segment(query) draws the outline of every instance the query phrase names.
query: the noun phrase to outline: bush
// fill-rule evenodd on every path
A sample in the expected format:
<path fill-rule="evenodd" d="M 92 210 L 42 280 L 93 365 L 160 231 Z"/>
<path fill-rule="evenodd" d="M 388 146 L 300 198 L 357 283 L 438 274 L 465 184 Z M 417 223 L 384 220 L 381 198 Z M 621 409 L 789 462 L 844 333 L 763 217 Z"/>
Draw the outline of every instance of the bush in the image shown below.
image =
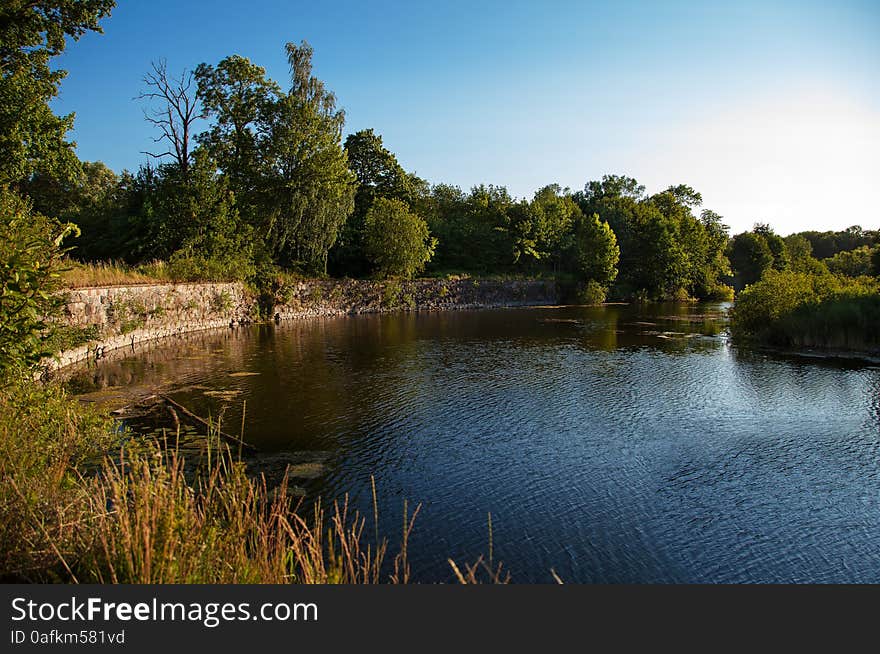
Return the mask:
<path fill-rule="evenodd" d="M 854 279 L 828 274 L 769 271 L 762 280 L 746 288 L 740 295 L 731 313 L 731 331 L 734 338 L 785 347 L 811 347 L 866 351 L 873 351 L 880 347 L 880 333 L 876 328 L 880 321 L 880 285 L 876 280 L 866 277 Z"/>
<path fill-rule="evenodd" d="M 869 275 L 873 272 L 872 257 L 873 252 L 869 246 L 863 246 L 852 250 L 839 252 L 832 257 L 823 260 L 829 270 L 834 273 L 845 275 L 849 277 L 857 277 Z"/>
<path fill-rule="evenodd" d="M 576 293 L 576 299 L 579 304 L 588 305 L 598 305 L 605 302 L 607 292 L 606 288 L 597 282 L 591 280 L 578 286 Z"/>
<path fill-rule="evenodd" d="M 207 257 L 196 253 L 192 247 L 176 251 L 170 258 L 166 267 L 168 276 L 175 281 L 192 282 L 215 281 L 242 281 L 252 278 L 255 273 L 255 268 L 252 258 L 246 253 L 237 255 L 228 253 L 221 257 Z"/>
<path fill-rule="evenodd" d="M 60 273 L 63 267 L 61 243 L 66 236 L 77 233 L 76 225 L 63 224 L 34 212 L 30 203 L 5 188 L 0 188 L 0 378 L 14 368 L 32 365 L 48 354 L 46 341 L 49 337 L 47 320 L 61 307 L 62 298 L 52 293 L 60 287 Z"/>
<path fill-rule="evenodd" d="M 409 278 L 421 271 L 433 255 L 437 242 L 430 234 L 426 222 L 419 216 L 411 212 L 404 202 L 394 199 L 378 198 L 366 215 L 365 224 L 365 249 L 368 257 L 378 274 L 385 277 L 401 276 Z"/>
<path fill-rule="evenodd" d="M 719 283 L 712 286 L 705 295 L 703 299 L 708 301 L 723 302 L 729 302 L 734 300 L 735 292 L 731 286 Z"/>

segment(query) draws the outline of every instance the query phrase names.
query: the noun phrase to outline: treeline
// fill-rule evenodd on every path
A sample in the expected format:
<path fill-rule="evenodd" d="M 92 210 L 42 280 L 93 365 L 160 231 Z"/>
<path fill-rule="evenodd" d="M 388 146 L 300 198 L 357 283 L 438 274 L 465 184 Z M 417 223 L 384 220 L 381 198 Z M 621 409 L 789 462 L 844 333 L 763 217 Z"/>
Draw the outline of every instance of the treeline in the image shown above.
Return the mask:
<path fill-rule="evenodd" d="M 405 170 L 372 129 L 343 136 L 345 117 L 333 94 L 312 72 L 312 50 L 306 42 L 284 46 L 291 75 L 283 83 L 267 78 L 265 69 L 237 54 L 174 76 L 161 61 L 144 76 L 142 97 L 157 145 L 149 163 L 118 175 L 101 163 L 79 162 L 66 138 L 73 117 L 55 118 L 47 108 L 64 74 L 48 71 L 49 48 L 41 58 L 27 54 L 52 24 L 51 15 L 38 9 L 27 15 L 31 28 L 3 35 L 10 43 L 20 40 L 20 48 L 8 47 L 3 83 L 48 114 L 38 121 L 16 107 L 6 108 L 0 186 L 27 200 L 31 211 L 79 228 L 68 256 L 87 262 L 118 260 L 134 267 L 159 260 L 174 280 L 237 279 L 261 282 L 284 270 L 314 276 L 384 277 L 447 274 L 553 276 L 579 301 L 724 299 L 760 280 L 770 271 L 830 272 L 853 277 L 877 274 L 877 233 L 854 227 L 842 232 L 807 232 L 782 238 L 764 224 L 731 239 L 720 215 L 702 207 L 701 193 L 684 184 L 651 195 L 631 177 L 608 175 L 575 192 L 550 183 L 528 199 L 513 198 L 504 186 L 478 185 L 467 191 L 445 184 L 432 184 Z M 45 4 L 63 8 L 61 32 L 72 38 L 93 29 L 114 3 L 52 1 Z"/>
<path fill-rule="evenodd" d="M 530 199 L 514 199 L 504 187 L 479 185 L 468 191 L 442 184 L 433 185 L 405 170 L 372 130 L 362 130 L 343 139 L 344 116 L 333 93 L 312 73 L 312 50 L 306 42 L 285 45 L 291 75 L 283 83 L 267 78 L 265 69 L 237 54 L 174 76 L 161 61 L 144 76 L 142 97 L 157 143 L 150 162 L 135 172 L 116 174 L 101 163 L 78 162 L 66 137 L 73 117 L 55 118 L 47 108 L 64 74 L 49 71 L 48 60 L 63 47 L 64 36 L 76 38 L 86 31 L 100 31 L 98 22 L 114 6 L 112 1 L 47 0 L 19 10 L 4 10 L 4 26 L 21 21 L 28 28 L 3 34 L 10 60 L 33 60 L 10 75 L 5 67 L 4 84 L 15 78 L 15 92 L 45 115 L 39 120 L 11 105 L 3 115 L 19 123 L 5 126 L 1 146 L 7 165 L 0 170 L 0 185 L 27 200 L 31 211 L 80 228 L 68 256 L 83 261 L 120 260 L 133 266 L 160 260 L 173 279 L 268 279 L 277 271 L 340 276 L 410 276 L 418 274 L 553 275 L 583 301 L 600 302 L 606 297 L 668 299 L 729 297 L 726 229 L 717 214 L 700 208 L 701 196 L 688 186 L 676 186 L 649 197 L 635 179 L 610 175 L 573 193 L 554 184 L 543 187 Z M 44 34 L 52 35 L 52 44 L 31 58 Z"/>
<path fill-rule="evenodd" d="M 830 272 L 853 278 L 880 274 L 880 232 L 863 230 L 859 225 L 837 232 L 802 232 L 780 238 L 767 224 L 757 224 L 752 231 L 739 234 L 731 238 L 728 254 L 734 272 L 733 283 L 737 291 L 762 279 L 768 270 L 783 271 L 788 270 L 821 274 Z M 816 246 L 824 256 L 817 256 Z"/>
<path fill-rule="evenodd" d="M 117 176 L 101 163 L 81 163 L 68 176 L 43 166 L 10 181 L 42 214 L 77 223 L 81 232 L 71 256 L 86 262 L 120 258 L 132 266 L 155 260 L 167 261 L 170 273 L 179 279 L 218 278 L 251 279 L 280 268 L 306 274 L 362 277 L 452 273 L 557 276 L 583 301 L 601 302 L 609 291 L 614 297 L 651 299 L 728 298 L 727 233 L 719 215 L 705 209 L 697 214 L 702 201 L 696 190 L 681 184 L 649 197 L 635 179 L 609 175 L 575 193 L 552 184 L 541 189 L 529 200 L 514 199 L 504 187 L 479 185 L 466 192 L 455 186 L 431 184 L 404 169 L 371 129 L 342 137 L 344 116 L 333 95 L 311 72 L 312 48 L 289 43 L 285 46 L 291 72 L 288 89 L 267 78 L 263 68 L 235 54 L 175 78 L 161 62 L 146 76 L 143 97 L 163 151 L 153 154 L 159 162 Z M 199 117 L 209 120 L 207 129 L 193 133 Z"/>
<path fill-rule="evenodd" d="M 880 241 L 877 232 L 867 232 L 856 226 L 840 232 L 805 232 L 781 238 L 765 225 L 757 225 L 754 230 L 732 237 L 730 247 L 730 259 L 735 271 L 735 285 L 741 290 L 731 313 L 731 333 L 738 340 L 791 349 L 811 348 L 877 354 L 880 350 Z M 814 256 L 814 242 L 825 257 L 820 260 Z"/>

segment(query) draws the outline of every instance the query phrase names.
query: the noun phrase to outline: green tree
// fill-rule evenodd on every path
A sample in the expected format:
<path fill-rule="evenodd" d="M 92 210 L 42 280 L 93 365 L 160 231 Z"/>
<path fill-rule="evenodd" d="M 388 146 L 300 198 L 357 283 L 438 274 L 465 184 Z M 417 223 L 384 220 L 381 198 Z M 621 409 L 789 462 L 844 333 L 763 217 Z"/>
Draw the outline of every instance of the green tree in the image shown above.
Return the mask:
<path fill-rule="evenodd" d="M 239 209 L 246 220 L 254 225 L 259 223 L 259 206 L 257 195 L 263 170 L 259 154 L 259 134 L 270 119 L 271 108 L 283 94 L 275 82 L 266 78 L 266 70 L 238 54 L 222 59 L 215 67 L 202 63 L 194 71 L 198 89 L 197 95 L 206 116 L 215 119 L 210 127 L 196 137 L 201 146 L 206 149 L 229 180 L 230 187 L 235 194 Z"/>
<path fill-rule="evenodd" d="M 108 15 L 116 3 L 112 0 L 8 0 L 0 5 L 0 185 L 18 185 L 36 172 L 61 180 L 75 177 L 78 171 L 78 162 L 71 142 L 67 141 L 67 133 L 73 126 L 74 115 L 59 117 L 50 110 L 49 103 L 58 93 L 59 84 L 66 74 L 63 70 L 52 70 L 49 65 L 50 59 L 64 51 L 67 38 L 78 39 L 88 31 L 101 32 L 99 21 Z"/>
<path fill-rule="evenodd" d="M 824 262 L 829 270 L 834 273 L 841 274 L 850 277 L 858 277 L 872 274 L 873 270 L 872 257 L 874 253 L 870 247 L 866 246 L 862 246 L 855 249 L 842 251 L 827 259 Z"/>
<path fill-rule="evenodd" d="M 570 247 L 574 228 L 583 215 L 568 189 L 563 190 L 557 183 L 544 187 L 536 192 L 531 204 L 531 213 L 533 220 L 534 241 L 542 259 L 549 260 L 553 263 L 554 270 L 558 268 L 565 250 Z"/>
<path fill-rule="evenodd" d="M 84 215 L 99 211 L 116 190 L 119 180 L 115 173 L 103 163 L 99 162 L 82 162 L 75 176 L 64 179 L 59 179 L 37 172 L 20 185 L 22 192 L 32 200 L 34 210 L 46 216 L 77 222 Z"/>
<path fill-rule="evenodd" d="M 418 194 L 413 207 L 416 213 L 424 217 L 431 231 L 438 239 L 436 255 L 431 262 L 430 269 L 436 271 L 451 271 L 481 274 L 491 272 L 507 271 L 512 267 L 514 246 L 507 227 L 508 214 L 515 203 L 506 188 L 492 185 L 475 185 L 467 195 L 458 187 L 438 183 L 426 192 Z"/>
<path fill-rule="evenodd" d="M 820 260 L 830 258 L 839 252 L 851 250 L 865 245 L 872 246 L 880 241 L 880 235 L 877 231 L 865 230 L 858 224 L 841 231 L 828 231 L 824 232 L 810 231 L 801 232 L 800 235 L 806 238 L 811 244 L 813 251 L 813 256 Z"/>
<path fill-rule="evenodd" d="M 606 289 L 617 279 L 620 252 L 615 235 L 608 223 L 601 221 L 597 213 L 589 217 L 581 216 L 578 220 L 574 231 L 573 248 L 573 259 L 575 271 L 581 281 L 587 282 L 592 281 Z"/>
<path fill-rule="evenodd" d="M 758 235 L 764 238 L 773 257 L 773 268 L 778 271 L 786 270 L 790 263 L 790 258 L 786 246 L 785 241 L 772 230 L 769 225 L 763 223 L 759 223 L 754 226 L 753 232 Z"/>
<path fill-rule="evenodd" d="M 734 273 L 734 287 L 740 289 L 755 283 L 761 279 L 767 271 L 773 267 L 774 257 L 766 240 L 759 234 L 752 232 L 746 232 L 732 237 L 729 247 L 728 254 Z"/>
<path fill-rule="evenodd" d="M 365 221 L 365 248 L 368 256 L 378 274 L 385 277 L 411 277 L 422 270 L 433 255 L 437 241 L 430 234 L 427 223 L 419 216 L 411 212 L 405 203 L 397 199 L 377 198 L 368 212 Z"/>
<path fill-rule="evenodd" d="M 381 137 L 370 128 L 348 135 L 344 145 L 350 169 L 357 177 L 357 189 L 354 200 L 354 207 L 331 254 L 331 265 L 334 273 L 361 276 L 367 273 L 369 265 L 364 249 L 364 226 L 366 215 L 376 198 L 397 198 L 411 206 L 425 183 L 417 177 L 406 172 L 391 152 L 384 147 Z"/>
<path fill-rule="evenodd" d="M 809 240 L 800 234 L 793 234 L 784 238 L 785 245 L 788 252 L 791 263 L 795 264 L 812 257 L 812 246 Z"/>

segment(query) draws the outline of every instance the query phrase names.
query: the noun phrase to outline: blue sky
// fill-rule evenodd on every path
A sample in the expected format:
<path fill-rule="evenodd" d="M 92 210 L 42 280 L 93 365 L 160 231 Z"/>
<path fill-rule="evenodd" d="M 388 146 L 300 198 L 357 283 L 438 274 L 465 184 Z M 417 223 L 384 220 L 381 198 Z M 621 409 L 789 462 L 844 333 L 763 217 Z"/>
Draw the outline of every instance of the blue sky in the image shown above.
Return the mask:
<path fill-rule="evenodd" d="M 530 197 L 539 187 L 553 182 L 576 189 L 608 172 L 635 176 L 653 192 L 672 184 L 688 183 L 703 193 L 705 206 L 720 212 L 736 232 L 764 220 L 783 233 L 816 228 L 880 227 L 880 214 L 874 200 L 880 176 L 880 3 L 874 2 L 633 2 L 352 2 L 120 0 L 102 35 L 88 35 L 70 46 L 57 65 L 70 71 L 54 109 L 78 114 L 74 135 L 81 159 L 103 161 L 116 170 L 139 167 L 153 135 L 136 97 L 151 61 L 166 58 L 171 72 L 215 62 L 232 53 L 248 57 L 285 86 L 288 76 L 283 43 L 307 39 L 314 48 L 314 72 L 334 91 L 347 114 L 346 132 L 373 127 L 406 168 L 430 180 L 468 187 L 480 183 L 504 184 L 517 197 Z"/>

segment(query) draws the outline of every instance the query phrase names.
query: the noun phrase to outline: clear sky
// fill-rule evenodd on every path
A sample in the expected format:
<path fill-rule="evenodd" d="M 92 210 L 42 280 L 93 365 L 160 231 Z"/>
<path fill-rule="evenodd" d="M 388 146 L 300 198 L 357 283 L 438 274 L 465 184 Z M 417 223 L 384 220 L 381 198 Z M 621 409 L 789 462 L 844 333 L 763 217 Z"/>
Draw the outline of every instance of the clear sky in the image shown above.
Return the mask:
<path fill-rule="evenodd" d="M 305 39 L 314 46 L 314 71 L 337 96 L 347 115 L 347 133 L 372 126 L 405 167 L 434 183 L 505 185 L 516 197 L 529 197 L 540 187 L 553 182 L 576 189 L 608 172 L 634 176 L 652 192 L 683 182 L 702 192 L 705 206 L 722 214 L 735 233 L 767 221 L 781 234 L 807 229 L 839 229 L 854 224 L 880 228 L 876 194 L 880 187 L 880 1 L 630 1 L 600 2 L 436 1 L 304 2 L 288 0 L 120 0 L 102 35 L 88 35 L 70 46 L 57 65 L 70 71 L 54 109 L 78 114 L 74 135 L 81 159 L 104 161 L 117 172 L 143 163 L 153 135 L 135 98 L 152 60 L 166 58 L 171 72 L 215 62 L 234 52 L 252 59 L 284 86 L 288 78 L 283 43 Z"/>

